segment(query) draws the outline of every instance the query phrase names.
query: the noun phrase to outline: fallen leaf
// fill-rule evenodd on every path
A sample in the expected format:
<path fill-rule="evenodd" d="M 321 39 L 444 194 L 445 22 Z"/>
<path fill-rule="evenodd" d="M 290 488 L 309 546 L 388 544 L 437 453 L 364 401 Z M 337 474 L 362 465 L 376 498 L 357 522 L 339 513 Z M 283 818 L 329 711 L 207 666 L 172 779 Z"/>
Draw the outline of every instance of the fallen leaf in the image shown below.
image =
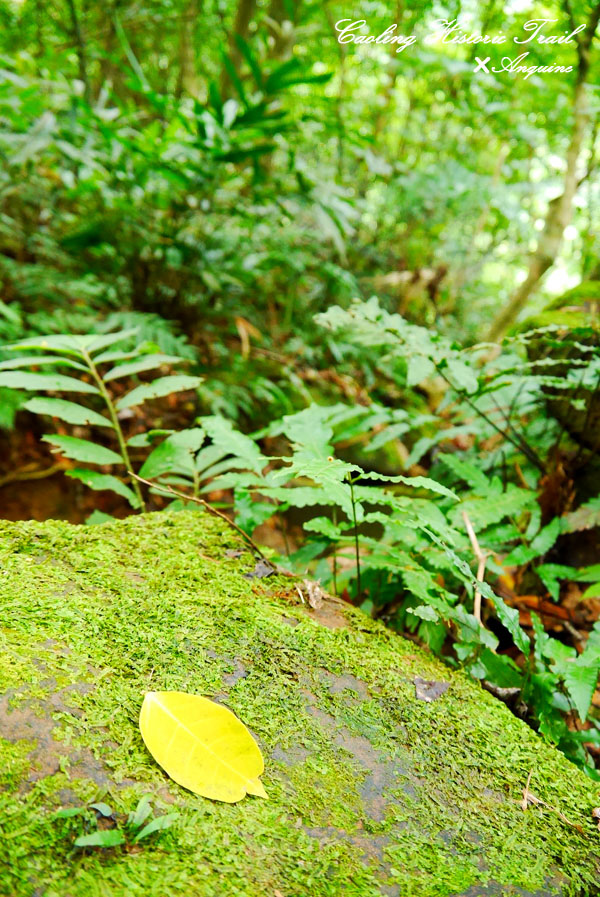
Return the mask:
<path fill-rule="evenodd" d="M 448 682 L 429 680 L 425 680 L 420 677 L 415 677 L 413 681 L 415 686 L 416 695 L 417 699 L 427 702 L 431 702 L 438 699 L 447 691 L 450 686 Z"/>
<path fill-rule="evenodd" d="M 306 592 L 307 600 L 310 607 L 316 610 L 320 609 L 323 604 L 325 594 L 318 581 L 313 581 L 305 579 L 303 582 Z"/>
<path fill-rule="evenodd" d="M 275 567 L 266 560 L 262 558 L 257 561 L 257 562 L 253 571 L 243 574 L 244 578 L 252 579 L 253 578 L 263 578 L 271 575 L 276 572 Z"/>
<path fill-rule="evenodd" d="M 241 800 L 247 793 L 267 798 L 267 794 L 258 777 L 264 772 L 264 762 L 259 747 L 243 723 L 228 708 L 200 696 L 178 692 L 148 692 L 142 704 L 139 724 L 143 739 L 151 755 L 172 779 L 186 789 L 211 799 L 231 803 Z"/>

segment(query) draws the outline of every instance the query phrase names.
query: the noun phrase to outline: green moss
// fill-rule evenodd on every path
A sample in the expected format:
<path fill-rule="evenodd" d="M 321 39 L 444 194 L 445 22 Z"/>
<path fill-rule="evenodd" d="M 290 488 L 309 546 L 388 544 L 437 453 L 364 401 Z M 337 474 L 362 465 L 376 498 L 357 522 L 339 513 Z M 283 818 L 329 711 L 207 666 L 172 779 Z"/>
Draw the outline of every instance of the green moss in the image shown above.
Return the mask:
<path fill-rule="evenodd" d="M 233 560 L 224 551 L 240 545 L 236 535 L 202 514 L 148 515 L 88 528 L 59 523 L 0 524 L 2 679 L 0 766 L 4 771 L 0 801 L 0 893 L 16 897 L 38 894 L 77 897 L 136 895 L 258 895 L 280 893 L 287 897 L 394 894 L 445 897 L 461 894 L 598 894 L 600 838 L 589 814 L 600 802 L 597 787 L 478 686 L 351 609 L 343 610 L 348 626 L 330 630 L 293 602 L 289 580 L 272 576 L 259 582 L 242 577 L 254 565 L 249 553 Z M 236 805 L 217 804 L 190 794 L 169 781 L 148 755 L 136 724 L 146 690 L 186 690 L 225 701 L 256 735 L 265 755 L 268 801 L 248 798 Z M 125 815 L 144 793 L 151 793 L 158 812 L 176 803 L 180 816 L 177 825 L 136 851 L 83 852 L 72 849 L 82 821 L 56 819 L 57 807 L 103 799 Z M 415 699 L 414 675 L 451 681 L 447 694 L 430 705 Z M 521 809 L 519 801 L 531 770 L 531 791 L 581 827 L 581 833 L 544 808 Z"/>

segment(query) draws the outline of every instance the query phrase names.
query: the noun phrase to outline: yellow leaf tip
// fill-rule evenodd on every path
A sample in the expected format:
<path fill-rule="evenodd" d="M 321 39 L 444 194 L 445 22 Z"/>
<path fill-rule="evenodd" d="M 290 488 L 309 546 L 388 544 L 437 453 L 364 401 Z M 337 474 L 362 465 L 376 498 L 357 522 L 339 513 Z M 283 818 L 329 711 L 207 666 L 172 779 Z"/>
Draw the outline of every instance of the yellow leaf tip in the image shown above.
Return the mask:
<path fill-rule="evenodd" d="M 268 799 L 268 795 L 261 781 L 257 778 L 257 779 L 252 781 L 251 786 L 247 789 L 247 793 L 266 799 Z"/>

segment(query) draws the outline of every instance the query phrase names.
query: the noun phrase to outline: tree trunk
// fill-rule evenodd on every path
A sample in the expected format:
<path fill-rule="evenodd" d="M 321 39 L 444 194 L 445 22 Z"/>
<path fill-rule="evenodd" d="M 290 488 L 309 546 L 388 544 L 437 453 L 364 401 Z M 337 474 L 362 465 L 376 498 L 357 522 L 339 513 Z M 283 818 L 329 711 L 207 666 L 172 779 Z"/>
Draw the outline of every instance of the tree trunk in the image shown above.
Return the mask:
<path fill-rule="evenodd" d="M 535 250 L 529 260 L 527 277 L 495 319 L 488 335 L 490 342 L 501 338 L 526 305 L 529 298 L 548 269 L 554 264 L 561 247 L 565 229 L 571 221 L 574 199 L 578 186 L 577 168 L 584 140 L 586 127 L 589 117 L 585 85 L 590 63 L 589 54 L 600 16 L 600 3 L 598 3 L 591 14 L 583 39 L 577 34 L 579 61 L 573 99 L 573 126 L 566 158 L 566 169 L 563 192 L 549 203 L 544 228 Z"/>
<path fill-rule="evenodd" d="M 273 59 L 282 59 L 289 56 L 293 45 L 294 33 L 294 28 L 284 28 L 284 23 L 289 22 L 290 18 L 284 0 L 271 0 L 267 15 L 266 21 L 272 41 L 272 44 L 269 49 L 269 57 Z M 297 11 L 301 4 L 301 0 L 293 0 L 294 12 L 294 20 L 297 20 Z"/>
<path fill-rule="evenodd" d="M 179 33 L 179 62 L 180 66 L 177 87 L 177 95 L 186 92 L 196 99 L 199 93 L 199 85 L 196 64 L 196 25 L 201 14 L 202 0 L 190 0 L 184 7 L 181 15 Z"/>
<path fill-rule="evenodd" d="M 234 68 L 238 70 L 241 59 L 241 54 L 235 38 L 236 34 L 246 40 L 248 36 L 250 23 L 256 10 L 257 0 L 239 0 L 239 4 L 237 10 L 235 20 L 231 32 L 229 33 L 228 48 L 228 55 Z M 221 77 L 221 92 L 224 97 L 231 90 L 231 80 L 226 68 L 223 66 Z"/>
<path fill-rule="evenodd" d="M 74 41 L 78 62 L 79 78 L 82 82 L 84 86 L 84 97 L 89 104 L 91 97 L 87 68 L 87 55 L 83 28 L 77 12 L 75 0 L 66 0 L 71 21 L 71 25 L 72 37 Z"/>

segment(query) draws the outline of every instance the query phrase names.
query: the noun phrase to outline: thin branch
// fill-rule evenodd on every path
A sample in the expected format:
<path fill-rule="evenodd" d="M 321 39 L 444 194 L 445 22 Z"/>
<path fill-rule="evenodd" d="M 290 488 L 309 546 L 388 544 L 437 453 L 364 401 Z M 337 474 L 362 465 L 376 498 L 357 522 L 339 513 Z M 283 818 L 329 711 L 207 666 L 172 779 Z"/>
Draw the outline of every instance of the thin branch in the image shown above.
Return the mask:
<path fill-rule="evenodd" d="M 124 435 L 117 413 L 115 405 L 110 395 L 103 379 L 98 371 L 94 361 L 88 351 L 84 349 L 82 354 L 92 376 L 104 400 L 113 426 L 116 434 L 122 459 L 126 470 L 129 471 L 131 463 Z M 146 508 L 141 490 L 135 478 L 131 480 L 132 485 L 139 504 L 140 511 L 145 512 Z M 136 475 L 129 475 L 133 477 Z"/>
<path fill-rule="evenodd" d="M 529 773 L 526 785 L 523 791 L 523 798 L 521 802 L 521 807 L 525 812 L 530 804 L 542 806 L 552 811 L 565 823 L 581 832 L 582 832 L 582 828 L 579 824 L 571 822 L 561 811 L 532 794 L 529 788 L 531 781 L 533 771 L 532 769 Z"/>
<path fill-rule="evenodd" d="M 471 522 L 466 511 L 462 511 L 462 515 L 473 551 L 478 561 L 478 565 L 476 577 L 478 582 L 483 582 L 484 578 L 486 561 L 487 556 L 481 549 Z M 474 608 L 473 613 L 480 624 L 481 622 L 481 602 L 482 598 L 481 593 L 478 589 L 475 589 L 474 596 Z"/>
<path fill-rule="evenodd" d="M 0 487 L 16 482 L 23 482 L 41 479 L 55 475 L 57 473 L 65 470 L 65 465 L 58 463 L 46 468 L 40 469 L 30 469 L 32 470 L 23 469 L 5 475 L 0 477 Z"/>
<path fill-rule="evenodd" d="M 437 372 L 444 380 L 472 409 L 476 414 L 484 420 L 497 432 L 510 442 L 514 447 L 523 452 L 528 459 L 536 466 L 541 473 L 545 473 L 545 467 L 543 463 L 536 453 L 526 444 L 521 444 L 512 436 L 510 432 L 497 425 L 494 420 L 478 407 L 465 390 L 456 387 L 446 375 L 443 368 L 438 364 L 434 362 Z"/>
<path fill-rule="evenodd" d="M 570 0 L 563 0 L 563 6 L 569 20 L 569 25 L 574 32 L 578 27 L 576 22 Z M 579 55 L 581 51 L 582 39 L 580 33 L 575 34 L 575 40 L 577 45 L 578 55 Z"/>
<path fill-rule="evenodd" d="M 356 505 L 354 497 L 354 489 L 352 480 L 349 476 L 349 482 L 351 494 L 351 499 L 353 516 L 355 549 L 357 577 L 357 597 L 360 598 L 362 594 L 361 581 L 361 571 L 360 562 L 359 543 L 358 530 L 356 512 Z"/>
<path fill-rule="evenodd" d="M 261 558 L 268 560 L 256 543 L 252 540 L 250 536 L 225 514 L 218 510 L 203 499 L 180 492 L 169 486 L 163 486 L 141 477 L 131 471 L 127 471 L 129 475 L 136 480 L 149 486 L 161 492 L 168 494 L 186 501 L 190 501 L 198 504 L 205 508 L 208 512 L 218 517 L 225 522 L 246 540 L 246 541 Z"/>

